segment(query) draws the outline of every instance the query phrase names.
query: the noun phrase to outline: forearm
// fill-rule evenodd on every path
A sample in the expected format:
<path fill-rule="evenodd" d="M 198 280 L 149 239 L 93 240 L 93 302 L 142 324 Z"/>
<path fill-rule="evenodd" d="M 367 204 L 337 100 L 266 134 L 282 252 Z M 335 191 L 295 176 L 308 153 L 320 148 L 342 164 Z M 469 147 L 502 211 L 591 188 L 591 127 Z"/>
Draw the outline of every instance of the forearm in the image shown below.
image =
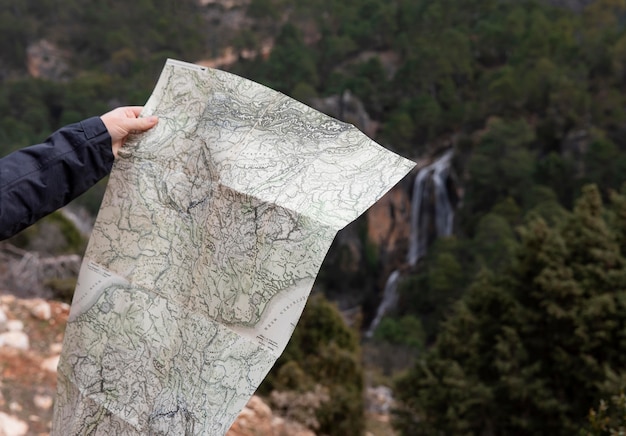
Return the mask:
<path fill-rule="evenodd" d="M 44 143 L 25 148 L 0 159 L 0 240 L 8 238 L 36 221 L 68 203 L 83 193 L 110 172 L 114 159 L 111 147 L 111 138 L 100 118 L 95 117 L 65 127 L 52 134 Z"/>

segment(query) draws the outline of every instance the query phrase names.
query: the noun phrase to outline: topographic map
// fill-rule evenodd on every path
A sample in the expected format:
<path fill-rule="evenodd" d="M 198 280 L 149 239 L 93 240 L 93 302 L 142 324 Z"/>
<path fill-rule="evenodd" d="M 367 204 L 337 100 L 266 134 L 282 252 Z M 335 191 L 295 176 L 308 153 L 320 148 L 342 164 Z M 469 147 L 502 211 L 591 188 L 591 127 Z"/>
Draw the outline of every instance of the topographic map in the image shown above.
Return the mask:
<path fill-rule="evenodd" d="M 114 168 L 84 259 L 74 297 L 58 371 L 58 389 L 52 435 L 196 435 L 223 435 L 284 349 L 301 314 L 321 264 L 336 233 L 362 213 L 411 170 L 415 164 L 377 145 L 354 127 L 331 118 L 277 92 L 233 74 L 168 59 L 142 115 L 158 115 L 159 125 L 126 145 Z"/>

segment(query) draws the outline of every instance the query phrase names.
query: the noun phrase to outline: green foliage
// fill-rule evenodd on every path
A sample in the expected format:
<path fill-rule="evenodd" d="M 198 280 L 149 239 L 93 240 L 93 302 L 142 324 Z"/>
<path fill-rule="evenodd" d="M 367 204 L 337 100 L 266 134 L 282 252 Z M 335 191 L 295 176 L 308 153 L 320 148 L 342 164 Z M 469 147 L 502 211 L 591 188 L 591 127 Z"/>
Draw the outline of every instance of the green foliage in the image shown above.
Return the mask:
<path fill-rule="evenodd" d="M 401 301 L 400 307 L 402 315 L 416 315 L 422 323 L 427 342 L 433 342 L 439 330 L 439 325 L 452 305 L 465 292 L 466 284 L 473 273 L 473 267 L 463 268 L 463 264 L 467 266 L 473 264 L 467 258 L 467 251 L 468 245 L 455 239 L 438 240 L 431 249 L 429 254 L 423 261 L 423 266 L 417 274 L 408 277 L 400 282 L 398 288 Z"/>
<path fill-rule="evenodd" d="M 300 83 L 306 83 L 314 87 L 317 85 L 319 79 L 316 68 L 314 55 L 304 43 L 300 30 L 291 24 L 286 24 L 282 29 L 276 40 L 276 45 L 270 56 L 269 60 L 266 66 L 264 81 L 270 86 L 283 92 L 288 93 L 293 90 L 296 85 Z"/>
<path fill-rule="evenodd" d="M 468 165 L 469 179 L 467 186 L 466 205 L 462 211 L 468 231 L 473 231 L 474 222 L 478 214 L 489 210 L 497 203 L 508 197 L 512 198 L 516 203 L 521 204 L 525 202 L 528 191 L 528 186 L 532 184 L 533 168 L 533 154 L 528 148 L 535 138 L 533 130 L 524 120 L 511 122 L 499 119 L 493 119 L 490 123 L 471 157 Z"/>
<path fill-rule="evenodd" d="M 76 54 L 75 59 L 80 61 L 83 67 L 96 68 L 104 64 L 107 71 L 118 62 L 121 53 L 127 53 L 126 59 L 132 62 L 136 56 L 140 58 L 159 51 L 167 51 L 181 55 L 198 56 L 204 47 L 202 43 L 203 27 L 197 2 L 164 0 L 125 2 L 112 1 L 56 0 L 37 1 L 33 0 L 3 0 L 0 4 L 0 22 L 3 35 L 0 53 L 0 65 L 9 65 L 15 68 L 25 68 L 26 45 L 41 38 L 54 41 Z"/>
<path fill-rule="evenodd" d="M 247 15 L 253 18 L 260 19 L 270 19 L 274 20 L 278 18 L 279 12 L 280 9 L 274 3 L 272 0 L 252 0 L 249 5 L 247 9 Z"/>
<path fill-rule="evenodd" d="M 256 20 L 234 39 L 235 48 L 257 49 L 271 38 L 275 43 L 271 55 L 237 63 L 232 70 L 303 100 L 350 91 L 362 100 L 369 114 L 380 124 L 378 141 L 410 157 L 418 157 L 436 143 L 463 138 L 464 161 L 456 169 L 465 189 L 458 238 L 437 242 L 413 274 L 399 285 L 402 302 L 398 319 L 384 319 L 379 334 L 389 341 L 418 342 L 417 319 L 423 327 L 426 344 L 439 344 L 401 388 L 407 407 L 403 416 L 406 434 L 468 434 L 474 432 L 514 434 L 559 432 L 571 429 L 587 408 L 614 393 L 591 383 L 602 379 L 605 361 L 614 366 L 623 340 L 615 325 L 621 326 L 621 290 L 621 257 L 626 245 L 626 200 L 616 191 L 624 181 L 626 141 L 622 132 L 626 121 L 626 43 L 623 0 L 597 0 L 579 14 L 538 1 L 454 0 L 308 0 L 252 0 L 246 14 Z M 193 61 L 220 53 L 221 48 L 197 1 L 0 0 L 0 155 L 39 141 L 62 125 L 105 112 L 111 105 L 144 103 L 167 56 Z M 296 330 L 293 345 L 279 363 L 280 376 L 270 376 L 285 389 L 314 390 L 322 369 L 331 377 L 348 376 L 353 356 L 340 351 L 352 344 L 323 310 L 321 316 L 334 328 L 315 326 L 310 337 Z M 319 276 L 329 293 L 356 290 L 368 311 L 381 258 L 376 247 L 366 243 L 364 255 L 335 243 Z M 44 37 L 70 53 L 72 77 L 59 84 L 24 77 L 27 45 Z M 349 411 L 347 404 L 329 404 L 321 421 L 328 422 Z M 573 214 L 569 212 L 583 184 L 593 181 L 602 195 L 587 190 Z M 80 200 L 96 211 L 103 185 Z M 336 389 L 337 400 L 357 395 L 348 388 Z M 454 305 L 455 317 L 440 325 Z M 611 197 L 610 211 L 598 204 Z M 346 274 L 346 264 L 358 272 Z M 338 423 L 346 435 L 354 432 Z M 513 230 L 523 223 L 520 237 Z M 538 427 L 540 417 L 549 424 Z"/>
<path fill-rule="evenodd" d="M 410 114 L 401 110 L 390 115 L 382 133 L 385 143 L 393 144 L 396 149 L 404 151 L 407 151 L 411 148 L 416 126 L 411 117 Z"/>
<path fill-rule="evenodd" d="M 302 102 L 306 104 L 310 104 L 310 103 L 317 95 L 316 91 L 309 83 L 300 82 L 292 89 L 291 93 L 291 97 Z"/>
<path fill-rule="evenodd" d="M 569 215 L 568 211 L 557 201 L 556 196 L 551 189 L 540 185 L 536 185 L 531 192 L 534 201 L 525 216 L 525 222 L 531 222 L 538 218 L 542 219 L 552 226 L 557 225 L 564 222 L 568 219 Z"/>
<path fill-rule="evenodd" d="M 590 145 L 585 157 L 585 165 L 586 169 L 585 176 L 589 181 L 596 183 L 606 189 L 618 189 L 626 179 L 626 158 L 616 145 L 611 140 L 605 139 L 595 139 Z"/>
<path fill-rule="evenodd" d="M 2 29 L 2 38 L 0 38 L 0 65 L 4 64 L 14 68 L 19 68 L 24 65 L 26 57 L 26 48 L 29 41 L 34 36 L 35 28 L 35 21 L 32 16 L 28 16 L 28 2 L 16 0 L 2 0 L 0 3 L 0 29 Z"/>
<path fill-rule="evenodd" d="M 626 395 L 622 392 L 618 395 L 612 396 L 609 404 L 606 400 L 601 400 L 597 409 L 591 409 L 589 413 L 589 429 L 581 432 L 582 435 L 589 436 L 618 436 L 626 433 Z"/>
<path fill-rule="evenodd" d="M 407 315 L 397 319 L 386 317 L 383 318 L 374 333 L 374 339 L 396 345 L 403 345 L 416 350 L 420 350 L 424 348 L 425 342 L 425 333 L 421 321 L 415 315 Z"/>
<path fill-rule="evenodd" d="M 315 412 L 320 433 L 331 435 L 358 434 L 362 433 L 364 424 L 363 409 L 363 377 L 360 359 L 360 349 L 355 332 L 347 328 L 337 308 L 318 294 L 310 298 L 296 329 L 287 347 L 260 388 L 260 392 L 281 391 L 296 391 L 302 394 L 315 391 L 318 385 L 327 389 L 330 400 L 323 402 Z"/>
<path fill-rule="evenodd" d="M 105 112 L 113 105 L 144 103 L 167 56 L 193 60 L 199 58 L 204 49 L 203 25 L 197 2 L 189 0 L 177 2 L 170 0 L 123 2 L 72 0 L 19 1 L 0 0 L 0 80 L 4 81 L 0 94 L 0 107 L 3 115 L 0 124 L 0 155 L 39 141 L 62 125 Z M 60 83 L 20 77 L 24 75 L 26 64 L 26 52 L 28 45 L 41 39 L 52 41 L 64 52 L 70 55 L 72 76 L 70 80 Z"/>
<path fill-rule="evenodd" d="M 472 245 L 475 254 L 479 264 L 494 271 L 499 271 L 505 268 L 513 257 L 512 255 L 517 245 L 517 243 L 513 229 L 507 220 L 503 217 L 494 213 L 490 213 L 483 216 L 478 222 Z"/>
<path fill-rule="evenodd" d="M 535 180 L 540 184 L 551 188 L 556 195 L 560 203 L 567 207 L 573 206 L 574 192 L 576 185 L 575 176 L 576 178 L 576 165 L 574 160 L 560 155 L 554 152 L 550 152 L 547 156 L 537 162 L 535 166 Z"/>
<path fill-rule="evenodd" d="M 564 435 L 578 432 L 590 407 L 604 397 L 615 395 L 623 386 L 626 343 L 623 332 L 626 328 L 626 262 L 610 218 L 619 213 L 605 211 L 599 191 L 595 186 L 586 186 L 573 212 L 562 224 L 550 227 L 540 218 L 520 228 L 521 241 L 510 266 L 497 274 L 481 273 L 444 324 L 435 345 L 423 361 L 416 365 L 398 384 L 402 404 L 397 420 L 401 434 L 537 434 Z M 624 199 L 615 194 L 613 209 L 619 211 Z"/>

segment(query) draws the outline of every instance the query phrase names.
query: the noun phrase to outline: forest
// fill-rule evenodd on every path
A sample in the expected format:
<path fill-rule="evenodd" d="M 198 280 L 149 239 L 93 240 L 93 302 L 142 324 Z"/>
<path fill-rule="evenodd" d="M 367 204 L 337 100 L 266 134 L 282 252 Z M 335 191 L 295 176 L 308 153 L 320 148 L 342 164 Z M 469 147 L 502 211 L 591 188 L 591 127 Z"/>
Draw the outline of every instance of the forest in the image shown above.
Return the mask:
<path fill-rule="evenodd" d="M 110 0 L 0 0 L 0 156 L 38 141 L 62 125 L 102 113 L 117 105 L 145 103 L 167 56 L 188 61 L 211 58 L 227 47 L 257 55 L 241 57 L 227 69 L 305 102 L 350 91 L 379 125 L 374 139 L 387 148 L 415 160 L 453 149 L 452 169 L 460 188 L 452 236 L 435 240 L 419 263 L 399 280 L 399 306 L 381 321 L 371 340 L 364 340 L 362 328 L 344 326 L 335 306 L 319 295 L 310 302 L 291 342 L 260 391 L 315 392 L 321 379 L 331 399 L 317 409 L 314 430 L 330 435 L 363 434 L 363 353 L 372 347 L 401 356 L 403 368 L 381 374 L 398 399 L 393 425 L 398 435 L 522 435 L 621 434 L 626 425 L 626 201 L 626 0 L 595 0 L 578 9 L 539 0 L 251 0 L 234 7 L 212 2 L 162 0 L 125 2 Z M 370 293 L 386 265 L 363 231 L 363 246 L 373 252 L 355 274 L 325 263 L 316 286 L 322 295 L 341 282 L 354 293 Z M 29 46 L 45 38 L 60 48 L 66 67 L 56 79 L 31 77 L 27 70 Z M 218 33 L 214 9 L 241 8 L 243 25 Z M 104 184 L 78 200 L 92 213 L 97 212 Z M 28 247 L 27 234 L 16 237 L 15 243 Z M 269 55 L 260 54 L 267 40 L 273 42 Z M 73 243 L 59 250 L 80 250 L 85 246 Z"/>

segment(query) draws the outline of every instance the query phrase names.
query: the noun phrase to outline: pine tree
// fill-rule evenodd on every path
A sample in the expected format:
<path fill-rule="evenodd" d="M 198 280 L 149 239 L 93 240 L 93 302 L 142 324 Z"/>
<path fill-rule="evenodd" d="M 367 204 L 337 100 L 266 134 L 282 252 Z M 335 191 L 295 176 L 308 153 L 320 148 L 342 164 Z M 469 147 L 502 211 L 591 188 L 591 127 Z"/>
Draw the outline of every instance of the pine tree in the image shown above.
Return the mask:
<path fill-rule="evenodd" d="M 454 315 L 446 321 L 437 343 L 427 357 L 399 382 L 398 391 L 403 406 L 399 414 L 398 427 L 403 434 L 565 435 L 576 434 L 584 424 L 589 409 L 619 391 L 626 361 L 626 290 L 626 261 L 622 255 L 617 234 L 610 226 L 597 187 L 585 187 L 572 215 L 562 227 L 551 228 L 540 217 L 520 230 L 521 243 L 511 268 L 498 275 L 481 274 L 457 308 Z"/>
<path fill-rule="evenodd" d="M 397 413 L 397 426 L 404 435 L 470 434 L 482 423 L 489 427 L 495 417 L 494 398 L 496 391 L 493 385 L 495 373 L 492 366 L 496 351 L 493 345 L 511 318 L 513 307 L 511 297 L 494 283 L 494 278 L 488 271 L 483 271 L 468 292 L 467 296 L 457 304 L 454 316 L 445 322 L 434 350 L 397 383 L 396 389 L 401 406 Z"/>

